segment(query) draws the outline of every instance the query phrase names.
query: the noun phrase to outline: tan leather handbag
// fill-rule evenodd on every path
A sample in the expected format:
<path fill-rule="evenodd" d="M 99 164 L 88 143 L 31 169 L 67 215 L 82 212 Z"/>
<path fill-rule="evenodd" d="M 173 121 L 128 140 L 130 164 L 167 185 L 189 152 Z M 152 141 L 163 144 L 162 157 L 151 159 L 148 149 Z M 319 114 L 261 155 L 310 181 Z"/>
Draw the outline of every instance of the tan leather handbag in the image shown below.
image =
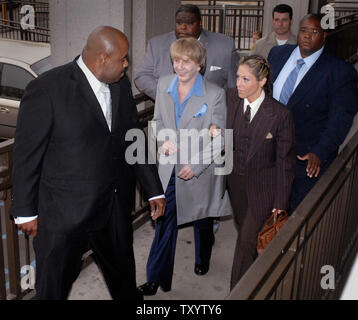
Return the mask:
<path fill-rule="evenodd" d="M 288 213 L 285 211 L 278 214 L 274 212 L 266 222 L 263 228 L 259 234 L 258 235 L 257 251 L 260 254 L 273 238 L 279 230 L 286 222 L 288 219 Z"/>

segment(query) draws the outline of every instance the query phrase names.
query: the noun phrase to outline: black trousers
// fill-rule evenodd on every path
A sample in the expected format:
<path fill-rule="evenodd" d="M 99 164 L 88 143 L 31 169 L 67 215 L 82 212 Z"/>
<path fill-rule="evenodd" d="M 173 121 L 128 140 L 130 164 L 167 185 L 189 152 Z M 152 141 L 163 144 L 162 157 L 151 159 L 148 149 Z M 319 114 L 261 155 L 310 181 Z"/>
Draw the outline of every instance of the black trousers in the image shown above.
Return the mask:
<path fill-rule="evenodd" d="M 62 300 L 67 298 L 73 283 L 80 273 L 82 261 L 82 256 L 90 247 L 94 254 L 95 260 L 103 275 L 112 298 L 116 300 L 124 300 L 143 299 L 138 294 L 136 289 L 135 266 L 133 247 L 133 236 L 130 212 L 126 213 L 120 210 L 119 199 L 115 197 L 112 214 L 108 222 L 104 228 L 95 231 L 79 232 L 71 234 L 64 234 L 54 233 L 43 229 L 39 229 L 38 235 L 34 240 L 34 246 L 36 258 L 36 298 L 42 300 Z"/>
<path fill-rule="evenodd" d="M 252 213 L 249 206 L 245 184 L 245 176 L 233 175 L 228 176 L 228 189 L 233 211 L 234 223 L 238 233 L 234 254 L 234 258 L 232 268 L 230 290 L 232 290 L 257 257 L 257 237 L 267 219 L 256 219 Z"/>

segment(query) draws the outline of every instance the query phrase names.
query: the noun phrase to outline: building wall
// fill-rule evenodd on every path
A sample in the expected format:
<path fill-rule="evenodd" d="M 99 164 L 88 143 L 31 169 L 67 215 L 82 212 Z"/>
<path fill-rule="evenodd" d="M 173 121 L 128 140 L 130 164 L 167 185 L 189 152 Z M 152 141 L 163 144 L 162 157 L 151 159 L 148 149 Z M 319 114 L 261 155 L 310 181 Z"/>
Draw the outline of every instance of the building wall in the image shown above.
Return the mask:
<path fill-rule="evenodd" d="M 51 56 L 51 62 L 53 66 L 58 66 L 73 60 L 76 56 L 80 54 L 88 36 L 93 29 L 101 25 L 108 25 L 117 28 L 125 33 L 130 42 L 130 50 L 129 54 L 130 64 L 127 75 L 131 78 L 135 69 L 144 57 L 147 42 L 152 36 L 173 30 L 175 13 L 180 4 L 180 0 L 67 0 L 49 0 L 50 6 Z"/>

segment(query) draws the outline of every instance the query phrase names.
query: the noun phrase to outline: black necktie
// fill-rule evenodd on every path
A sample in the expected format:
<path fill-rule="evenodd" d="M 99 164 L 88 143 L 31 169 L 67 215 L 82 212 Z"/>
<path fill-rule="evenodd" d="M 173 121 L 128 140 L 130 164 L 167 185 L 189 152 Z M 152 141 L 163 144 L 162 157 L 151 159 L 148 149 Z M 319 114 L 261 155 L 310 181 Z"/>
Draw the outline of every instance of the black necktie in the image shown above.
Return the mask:
<path fill-rule="evenodd" d="M 245 123 L 248 125 L 250 123 L 251 117 L 251 107 L 248 105 L 247 104 L 246 110 L 244 114 Z"/>

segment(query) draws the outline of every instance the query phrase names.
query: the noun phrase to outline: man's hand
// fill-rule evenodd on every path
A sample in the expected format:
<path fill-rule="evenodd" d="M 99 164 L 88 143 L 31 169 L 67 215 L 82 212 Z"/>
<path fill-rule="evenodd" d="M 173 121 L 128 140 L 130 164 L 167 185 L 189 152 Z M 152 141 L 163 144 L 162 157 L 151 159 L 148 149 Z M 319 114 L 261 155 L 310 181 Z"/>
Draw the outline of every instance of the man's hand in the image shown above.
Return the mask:
<path fill-rule="evenodd" d="M 166 140 L 162 145 L 160 148 L 160 152 L 166 155 L 167 156 L 175 154 L 178 151 L 175 144 L 171 141 L 170 140 Z"/>
<path fill-rule="evenodd" d="M 38 220 L 37 218 L 29 222 L 17 225 L 18 229 L 28 236 L 32 235 L 35 238 L 37 236 L 38 232 Z"/>
<path fill-rule="evenodd" d="M 191 169 L 189 165 L 185 165 L 179 173 L 178 172 L 178 177 L 184 180 L 189 180 L 193 178 L 195 174 L 192 169 Z"/>
<path fill-rule="evenodd" d="M 151 215 L 152 219 L 155 220 L 161 216 L 163 216 L 165 211 L 166 202 L 165 198 L 158 198 L 149 201 L 150 205 Z"/>
<path fill-rule="evenodd" d="M 297 156 L 298 159 L 302 161 L 304 161 L 308 160 L 307 169 L 306 167 L 307 174 L 311 179 L 313 176 L 318 177 L 321 167 L 321 161 L 315 154 L 311 153 L 307 153 L 307 154 L 301 157 L 302 156 Z"/>

